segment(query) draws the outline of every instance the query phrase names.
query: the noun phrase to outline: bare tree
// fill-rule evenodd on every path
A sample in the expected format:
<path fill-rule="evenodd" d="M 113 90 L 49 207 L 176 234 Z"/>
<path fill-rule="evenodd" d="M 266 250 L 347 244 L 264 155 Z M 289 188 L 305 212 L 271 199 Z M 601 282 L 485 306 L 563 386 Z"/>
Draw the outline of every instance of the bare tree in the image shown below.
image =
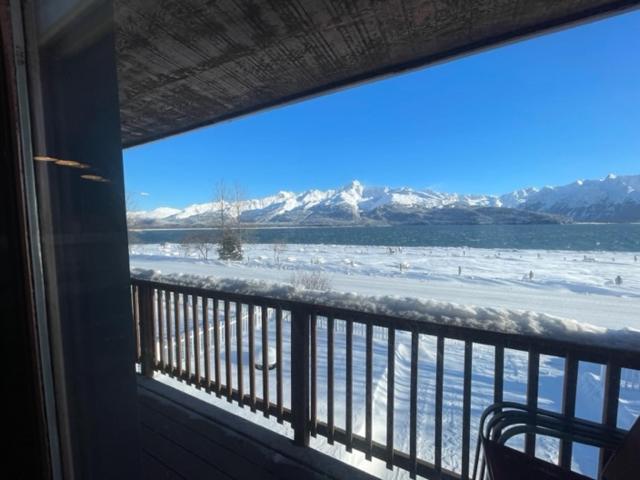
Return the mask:
<path fill-rule="evenodd" d="M 327 291 L 331 291 L 331 282 L 328 276 L 323 271 L 294 271 L 290 278 L 290 282 L 294 287 L 308 290 Z"/>
<path fill-rule="evenodd" d="M 135 211 L 138 207 L 136 197 L 135 199 L 135 194 L 132 192 L 127 191 L 126 193 L 125 191 L 125 204 L 127 213 Z"/>
<path fill-rule="evenodd" d="M 220 228 L 223 229 L 225 228 L 226 213 L 228 198 L 229 196 L 228 189 L 224 180 L 222 179 L 217 182 L 215 189 L 215 197 L 213 202 L 212 207 L 217 209 L 219 224 Z"/>
<path fill-rule="evenodd" d="M 188 257 L 190 255 L 191 251 L 191 244 L 187 243 L 184 238 L 179 244 L 179 249 L 184 257 Z"/>
<path fill-rule="evenodd" d="M 188 255 L 192 250 L 197 254 L 199 258 L 205 261 L 209 259 L 210 252 L 213 250 L 214 246 L 210 241 L 209 236 L 204 232 L 195 232 L 184 239 L 183 245 Z"/>
<path fill-rule="evenodd" d="M 136 194 L 132 192 L 126 192 L 125 195 L 126 219 L 128 239 L 129 251 L 130 256 L 133 252 L 132 249 L 133 245 L 140 242 L 140 237 L 139 233 L 134 230 L 133 227 L 135 223 L 130 214 L 138 209 Z"/>
<path fill-rule="evenodd" d="M 200 257 L 204 260 L 208 260 L 210 251 L 212 246 L 211 244 L 204 242 L 203 243 L 199 243 L 195 245 L 194 246 Z"/>
<path fill-rule="evenodd" d="M 234 193 L 233 191 L 234 196 L 233 201 L 234 199 L 233 209 L 234 211 L 235 221 L 239 227 L 241 223 L 241 215 L 243 208 L 243 202 L 245 198 L 245 193 L 244 189 L 237 181 L 234 185 Z"/>
<path fill-rule="evenodd" d="M 280 265 L 280 255 L 286 250 L 287 246 L 285 243 L 279 242 L 275 242 L 272 247 L 274 254 L 274 262 L 276 265 Z"/>
<path fill-rule="evenodd" d="M 229 200 L 232 196 L 229 192 L 224 180 L 220 180 L 216 186 L 216 200 L 213 205 L 217 206 L 219 218 L 220 234 L 218 245 L 218 254 L 220 259 L 225 260 L 242 260 L 243 256 L 242 241 L 239 230 L 234 227 L 233 223 L 237 224 L 240 216 L 236 216 L 237 220 L 232 222 L 227 218 L 229 209 L 234 208 L 239 208 L 241 190 L 237 185 L 234 192 L 236 201 L 232 206 Z"/>

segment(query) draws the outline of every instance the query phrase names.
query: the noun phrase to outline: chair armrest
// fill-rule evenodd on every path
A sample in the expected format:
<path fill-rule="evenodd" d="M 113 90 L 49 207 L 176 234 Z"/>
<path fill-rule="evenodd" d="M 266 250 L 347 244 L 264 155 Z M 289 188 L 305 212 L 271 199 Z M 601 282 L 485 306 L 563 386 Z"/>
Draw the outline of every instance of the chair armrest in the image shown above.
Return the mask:
<path fill-rule="evenodd" d="M 544 429 L 558 439 L 575 440 L 579 436 L 589 444 L 597 447 L 610 449 L 615 448 L 622 442 L 626 433 L 624 430 L 573 417 L 568 417 L 559 413 L 510 402 L 501 402 L 492 405 L 486 409 L 481 418 L 480 427 L 480 437 L 498 441 L 502 430 L 514 425 L 520 425 L 524 428 L 534 429 L 539 428 Z M 494 415 L 487 421 L 488 415 L 492 413 Z"/>
<path fill-rule="evenodd" d="M 483 413 L 480 420 L 478 439 L 476 449 L 473 477 L 475 479 L 479 462 L 481 445 L 488 441 L 496 442 L 502 445 L 511 438 L 517 435 L 531 433 L 557 438 L 562 440 L 578 442 L 609 450 L 616 450 L 622 443 L 627 432 L 624 430 L 573 417 L 568 417 L 563 414 L 512 402 L 498 402 L 488 407 Z M 481 479 L 484 473 L 484 462 L 481 468 Z"/>

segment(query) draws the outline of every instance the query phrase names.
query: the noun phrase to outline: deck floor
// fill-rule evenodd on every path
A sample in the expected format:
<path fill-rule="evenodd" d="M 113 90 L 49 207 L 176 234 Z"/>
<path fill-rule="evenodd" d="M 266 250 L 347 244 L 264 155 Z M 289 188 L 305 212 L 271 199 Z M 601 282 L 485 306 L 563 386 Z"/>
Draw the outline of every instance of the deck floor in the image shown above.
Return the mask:
<path fill-rule="evenodd" d="M 138 387 L 141 422 L 143 478 L 148 479 L 281 479 L 322 478 L 370 480 L 374 477 L 310 448 L 296 447 L 286 438 L 177 390 L 144 377 L 138 377 Z"/>

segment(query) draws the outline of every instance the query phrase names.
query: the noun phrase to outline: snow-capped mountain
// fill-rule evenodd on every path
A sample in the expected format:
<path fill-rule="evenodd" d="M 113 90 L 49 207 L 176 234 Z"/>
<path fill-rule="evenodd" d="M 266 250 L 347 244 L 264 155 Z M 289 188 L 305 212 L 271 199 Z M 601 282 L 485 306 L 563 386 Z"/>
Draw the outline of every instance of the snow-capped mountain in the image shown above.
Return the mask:
<path fill-rule="evenodd" d="M 640 221 L 640 175 L 618 176 L 611 174 L 600 180 L 579 180 L 573 183 L 558 187 L 545 187 L 541 189 L 532 188 L 510 193 L 499 198 L 506 207 L 563 215 L 575 221 L 591 222 L 635 222 Z"/>
<path fill-rule="evenodd" d="M 127 212 L 127 220 L 130 222 L 147 221 L 160 220 L 180 214 L 182 210 L 174 208 L 168 207 L 160 207 L 151 211 L 135 211 Z"/>
<path fill-rule="evenodd" d="M 296 224 L 319 225 L 355 223 L 391 224 L 402 223 L 557 223 L 564 220 L 606 222 L 623 222 L 640 221 L 640 175 L 618 177 L 610 175 L 601 180 L 586 180 L 559 187 L 527 188 L 500 196 L 486 195 L 466 195 L 408 188 L 368 187 L 355 180 L 342 188 L 327 190 L 311 190 L 301 193 L 283 191 L 265 198 L 232 202 L 215 202 L 191 205 L 182 210 L 164 207 L 149 211 L 128 212 L 129 224 L 137 226 L 202 226 L 219 224 L 223 209 L 224 219 L 237 219 L 246 224 Z"/>

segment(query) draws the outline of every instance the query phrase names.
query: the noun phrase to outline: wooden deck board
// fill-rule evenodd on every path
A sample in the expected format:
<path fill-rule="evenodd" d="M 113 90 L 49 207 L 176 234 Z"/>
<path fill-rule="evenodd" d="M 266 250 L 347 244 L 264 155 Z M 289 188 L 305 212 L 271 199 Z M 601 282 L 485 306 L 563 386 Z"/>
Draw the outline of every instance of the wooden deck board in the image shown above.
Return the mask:
<path fill-rule="evenodd" d="M 286 479 L 297 480 L 301 478 L 371 480 L 370 475 L 312 449 L 294 446 L 290 439 L 261 427 L 189 395 L 153 380 L 139 377 L 138 382 L 139 399 L 142 428 L 145 473 L 144 478 L 186 478 L 190 479 L 211 478 L 245 478 Z"/>
<path fill-rule="evenodd" d="M 143 450 L 141 457 L 143 476 L 144 480 L 182 480 L 186 478 L 173 471 L 168 465 L 164 463 L 153 454 L 145 450 Z"/>
<path fill-rule="evenodd" d="M 264 467 L 245 455 L 241 451 L 237 453 L 227 441 L 217 441 L 182 423 L 166 416 L 163 412 L 156 410 L 156 406 L 141 398 L 141 419 L 143 426 L 152 425 L 155 432 L 170 439 L 188 451 L 191 455 L 212 465 L 214 469 L 226 473 L 233 469 L 233 478 L 262 478 L 266 480 L 278 478 L 265 471 Z"/>
<path fill-rule="evenodd" d="M 143 445 L 149 450 L 153 452 L 155 458 L 160 459 L 169 469 L 190 480 L 227 479 L 233 478 L 220 469 L 195 455 L 183 446 L 158 432 L 153 430 L 145 425 L 142 425 L 141 432 Z M 148 478 L 146 474 L 144 478 Z"/>

